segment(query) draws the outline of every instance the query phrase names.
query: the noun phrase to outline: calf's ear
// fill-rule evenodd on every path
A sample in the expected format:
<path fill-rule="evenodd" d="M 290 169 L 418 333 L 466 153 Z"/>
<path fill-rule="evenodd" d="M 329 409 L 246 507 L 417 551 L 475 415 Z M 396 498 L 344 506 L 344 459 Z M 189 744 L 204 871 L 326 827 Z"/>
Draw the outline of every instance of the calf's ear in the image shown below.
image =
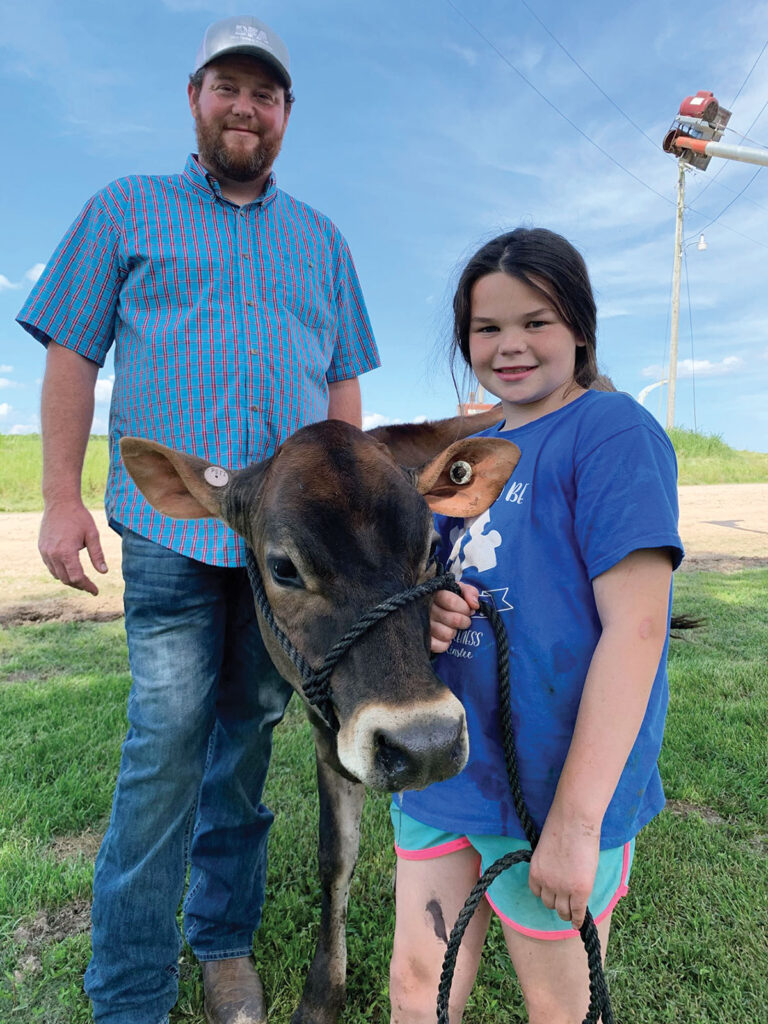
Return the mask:
<path fill-rule="evenodd" d="M 414 467 L 421 466 L 455 441 L 480 433 L 504 419 L 501 403 L 487 411 L 474 415 L 462 415 L 442 420 L 413 424 L 396 424 L 374 428 L 365 433 L 387 446 L 395 461 L 401 466 Z"/>
<path fill-rule="evenodd" d="M 492 438 L 470 438 L 452 444 L 419 470 L 416 483 L 417 488 L 426 499 L 432 511 L 453 517 L 466 518 L 478 515 L 487 509 L 498 497 L 520 458 L 520 449 L 513 442 Z"/>
<path fill-rule="evenodd" d="M 123 437 L 120 441 L 120 453 L 127 470 L 138 488 L 153 508 L 165 515 L 178 519 L 190 519 L 210 517 L 223 518 L 224 500 L 236 474 L 201 458 L 174 450 L 154 441 L 132 437 Z"/>

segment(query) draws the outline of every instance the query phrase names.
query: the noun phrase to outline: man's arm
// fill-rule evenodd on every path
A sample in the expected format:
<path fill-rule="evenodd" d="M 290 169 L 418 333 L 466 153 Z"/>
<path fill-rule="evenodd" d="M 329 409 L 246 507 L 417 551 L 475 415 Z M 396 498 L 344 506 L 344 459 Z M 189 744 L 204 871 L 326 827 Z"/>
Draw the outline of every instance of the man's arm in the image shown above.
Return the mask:
<path fill-rule="evenodd" d="M 98 588 L 84 573 L 78 552 L 85 547 L 95 569 L 102 574 L 107 571 L 96 525 L 81 499 L 81 479 L 83 462 L 93 416 L 95 385 L 99 367 L 95 362 L 51 341 L 47 348 L 46 368 L 42 390 L 41 413 L 43 453 L 43 485 L 44 512 L 38 543 L 43 561 L 53 576 L 68 586 L 97 595 Z"/>
<path fill-rule="evenodd" d="M 358 377 L 328 383 L 329 398 L 327 418 L 345 421 L 357 427 L 362 429 L 362 407 L 360 386 Z"/>

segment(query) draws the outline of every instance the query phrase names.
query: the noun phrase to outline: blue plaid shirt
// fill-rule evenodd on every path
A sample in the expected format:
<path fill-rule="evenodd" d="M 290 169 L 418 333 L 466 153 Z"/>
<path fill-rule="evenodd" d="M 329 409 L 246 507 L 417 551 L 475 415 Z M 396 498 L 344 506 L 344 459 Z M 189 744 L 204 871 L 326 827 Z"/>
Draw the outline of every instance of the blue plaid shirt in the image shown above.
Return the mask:
<path fill-rule="evenodd" d="M 101 365 L 115 341 L 115 378 L 110 415 L 110 467 L 105 506 L 110 519 L 166 547 L 214 565 L 244 565 L 244 543 L 234 533 L 216 520 L 174 521 L 155 512 L 136 489 L 121 463 L 117 441 L 124 435 L 146 437 L 235 469 L 264 458 L 300 427 L 327 416 L 328 383 L 353 378 L 380 364 L 360 287 L 345 240 L 326 217 L 277 188 L 273 176 L 257 201 L 240 208 L 223 198 L 218 184 L 191 155 L 182 175 L 123 178 L 93 196 L 69 230 L 18 316 L 20 324 L 43 344 L 54 341 Z"/>

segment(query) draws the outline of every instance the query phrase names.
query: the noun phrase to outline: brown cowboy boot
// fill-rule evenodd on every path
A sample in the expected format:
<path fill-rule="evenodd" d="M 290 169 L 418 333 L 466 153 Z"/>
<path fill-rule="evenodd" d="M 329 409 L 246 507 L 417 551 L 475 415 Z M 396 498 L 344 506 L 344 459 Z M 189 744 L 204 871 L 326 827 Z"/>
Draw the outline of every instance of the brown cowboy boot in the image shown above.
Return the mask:
<path fill-rule="evenodd" d="M 204 1011 L 207 1024 L 266 1024 L 267 1017 L 262 983 L 250 957 L 245 956 L 219 960 L 202 962 L 202 971 L 205 996 Z"/>

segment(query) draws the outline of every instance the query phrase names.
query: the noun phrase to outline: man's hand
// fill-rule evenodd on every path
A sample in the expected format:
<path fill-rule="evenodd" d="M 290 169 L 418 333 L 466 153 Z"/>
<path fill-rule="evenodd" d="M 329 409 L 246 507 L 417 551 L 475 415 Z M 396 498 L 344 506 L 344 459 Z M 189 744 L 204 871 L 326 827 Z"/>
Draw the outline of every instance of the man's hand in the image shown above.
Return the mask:
<path fill-rule="evenodd" d="M 571 922 L 577 931 L 583 923 L 589 897 L 593 889 L 600 851 L 600 826 L 577 822 L 561 822 L 551 810 L 530 863 L 529 888 L 550 909 L 556 911 L 562 920 Z"/>
<path fill-rule="evenodd" d="M 99 532 L 91 514 L 80 502 L 67 504 L 58 504 L 47 506 L 43 516 L 39 535 L 38 548 L 45 564 L 52 576 L 68 586 L 97 595 L 99 589 L 84 572 L 79 555 L 80 550 L 86 548 L 93 567 L 101 574 L 108 572 L 100 541 Z"/>
<path fill-rule="evenodd" d="M 471 614 L 479 608 L 478 590 L 473 586 L 459 582 L 462 593 L 461 597 L 448 590 L 439 590 L 434 595 L 430 612 L 431 652 L 437 654 L 446 651 L 454 637 L 459 630 L 471 628 Z"/>

